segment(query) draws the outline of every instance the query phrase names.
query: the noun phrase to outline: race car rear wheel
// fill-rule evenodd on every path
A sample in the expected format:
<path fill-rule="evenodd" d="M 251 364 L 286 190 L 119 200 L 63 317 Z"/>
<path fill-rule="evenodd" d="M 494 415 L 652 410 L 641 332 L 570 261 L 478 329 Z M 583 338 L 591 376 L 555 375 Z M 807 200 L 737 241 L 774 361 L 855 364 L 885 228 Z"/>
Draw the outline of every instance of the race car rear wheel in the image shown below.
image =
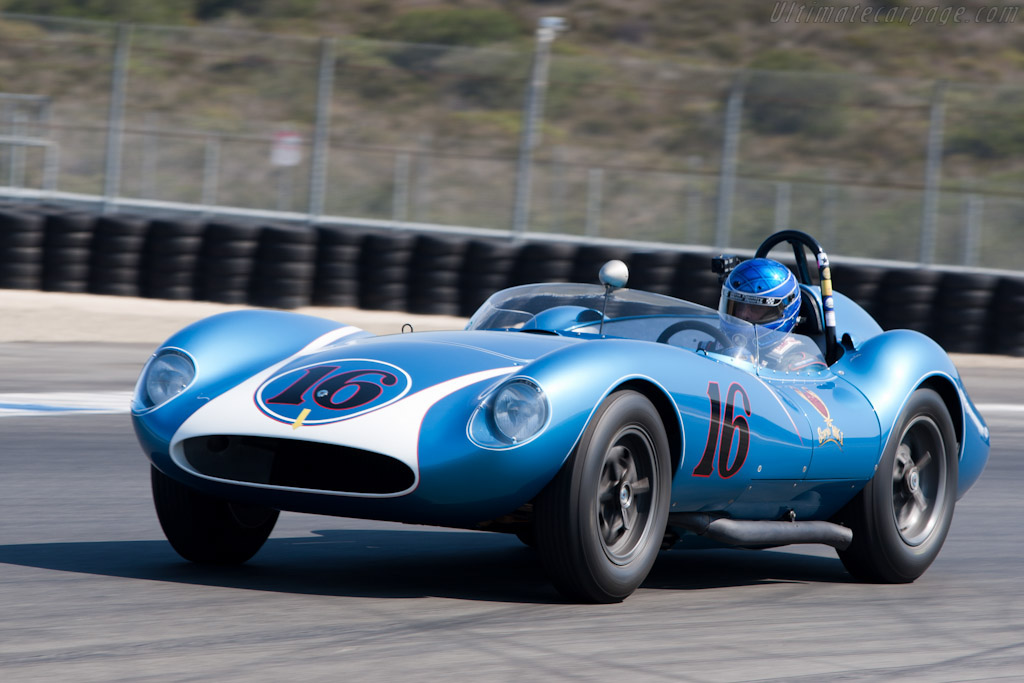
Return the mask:
<path fill-rule="evenodd" d="M 157 515 L 166 537 L 176 552 L 184 558 L 195 563 L 227 565 L 245 563 L 262 547 L 276 524 L 279 512 L 271 508 L 235 503 L 211 497 L 175 481 L 152 466 L 151 471 L 152 492 Z"/>
<path fill-rule="evenodd" d="M 634 391 L 622 391 L 612 394 L 597 410 L 572 456 L 534 503 L 537 548 L 546 570 L 557 589 L 568 598 L 588 602 L 619 602 L 631 594 L 645 579 L 657 556 L 667 523 L 670 488 L 669 444 L 659 413 L 649 399 Z"/>
<path fill-rule="evenodd" d="M 874 476 L 862 492 L 839 513 L 838 520 L 853 529 L 853 542 L 839 556 L 847 570 L 856 578 L 872 582 L 903 583 L 914 581 L 930 566 L 944 543 L 952 518 L 956 496 L 958 468 L 955 431 L 948 410 L 938 393 L 922 387 L 912 395 L 894 429 Z"/>

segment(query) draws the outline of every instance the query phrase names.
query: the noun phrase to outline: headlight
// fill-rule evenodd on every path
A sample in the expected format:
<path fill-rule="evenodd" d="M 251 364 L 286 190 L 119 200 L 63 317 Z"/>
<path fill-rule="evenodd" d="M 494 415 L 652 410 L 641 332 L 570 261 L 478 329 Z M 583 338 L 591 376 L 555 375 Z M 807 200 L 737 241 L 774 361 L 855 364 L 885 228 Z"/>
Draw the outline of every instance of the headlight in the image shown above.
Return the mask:
<path fill-rule="evenodd" d="M 171 349 L 164 349 L 152 358 L 144 369 L 136 389 L 135 399 L 139 409 L 145 410 L 157 407 L 175 397 L 187 388 L 195 377 L 195 366 L 191 359 L 183 352 Z"/>
<path fill-rule="evenodd" d="M 541 389 L 535 384 L 526 380 L 514 380 L 501 387 L 494 396 L 491 405 L 493 422 L 500 435 L 513 444 L 522 443 L 540 431 L 547 421 L 548 413 L 547 402 Z"/>

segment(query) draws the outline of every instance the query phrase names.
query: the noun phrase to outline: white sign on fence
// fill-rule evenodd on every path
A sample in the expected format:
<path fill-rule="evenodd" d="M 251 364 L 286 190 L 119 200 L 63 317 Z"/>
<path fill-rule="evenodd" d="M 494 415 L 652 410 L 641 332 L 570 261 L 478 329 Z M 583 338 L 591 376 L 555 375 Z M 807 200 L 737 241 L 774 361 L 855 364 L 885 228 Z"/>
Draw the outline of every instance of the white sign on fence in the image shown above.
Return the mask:
<path fill-rule="evenodd" d="M 271 165 L 284 167 L 295 166 L 299 165 L 302 161 L 302 138 L 298 133 L 291 131 L 280 131 L 275 133 L 271 153 Z"/>

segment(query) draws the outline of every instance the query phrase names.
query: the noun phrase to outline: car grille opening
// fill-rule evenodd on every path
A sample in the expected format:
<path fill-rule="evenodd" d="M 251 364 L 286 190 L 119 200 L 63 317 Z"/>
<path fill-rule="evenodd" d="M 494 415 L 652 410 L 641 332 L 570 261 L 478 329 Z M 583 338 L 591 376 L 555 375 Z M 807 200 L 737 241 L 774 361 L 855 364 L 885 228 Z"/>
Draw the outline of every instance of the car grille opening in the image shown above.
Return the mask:
<path fill-rule="evenodd" d="M 336 445 L 277 438 L 228 435 L 214 435 L 186 439 L 183 443 L 185 459 L 194 470 L 202 475 L 233 481 L 312 490 L 368 494 L 386 494 L 404 492 L 415 483 L 415 475 L 411 468 L 398 460 L 382 454 Z"/>

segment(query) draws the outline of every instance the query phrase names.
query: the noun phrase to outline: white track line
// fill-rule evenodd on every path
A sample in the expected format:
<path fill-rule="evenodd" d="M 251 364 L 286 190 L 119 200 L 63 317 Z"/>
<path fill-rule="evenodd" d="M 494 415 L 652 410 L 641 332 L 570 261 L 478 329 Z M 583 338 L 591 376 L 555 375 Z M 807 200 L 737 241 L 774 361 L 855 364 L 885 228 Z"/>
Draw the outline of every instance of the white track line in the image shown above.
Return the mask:
<path fill-rule="evenodd" d="M 132 392 L 124 391 L 98 391 L 92 392 L 11 393 L 0 393 L 0 417 L 18 417 L 52 415 L 85 414 L 116 414 L 129 412 Z"/>
<path fill-rule="evenodd" d="M 1020 404 L 990 403 L 992 404 L 976 404 L 976 408 L 983 414 L 994 413 L 1024 413 L 1024 405 Z"/>

